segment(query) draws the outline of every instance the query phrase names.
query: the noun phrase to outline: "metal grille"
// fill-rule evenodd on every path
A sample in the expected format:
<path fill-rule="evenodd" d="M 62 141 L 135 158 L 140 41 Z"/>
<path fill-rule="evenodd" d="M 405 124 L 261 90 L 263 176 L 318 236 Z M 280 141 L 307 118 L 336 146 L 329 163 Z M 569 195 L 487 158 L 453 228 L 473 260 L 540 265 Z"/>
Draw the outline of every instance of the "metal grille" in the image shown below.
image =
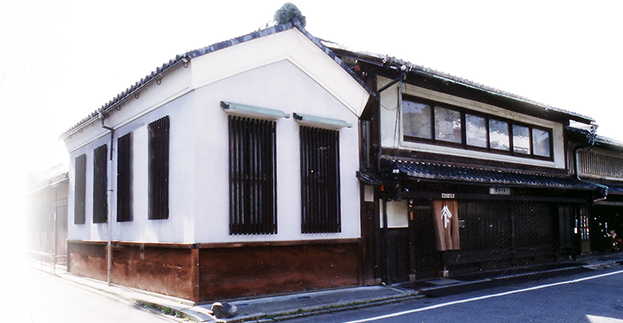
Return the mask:
<path fill-rule="evenodd" d="M 339 160 L 339 131 L 305 127 L 301 127 L 300 133 L 301 165 L 302 197 L 302 233 L 332 233 L 341 231 L 340 216 Z"/>
<path fill-rule="evenodd" d="M 108 214 L 107 195 L 107 145 L 102 145 L 94 150 L 93 186 L 93 223 L 106 223 Z"/>
<path fill-rule="evenodd" d="M 75 169 L 74 190 L 74 224 L 85 224 L 85 208 L 86 186 L 86 156 L 85 154 L 75 157 L 75 164 L 74 171 Z"/>
<path fill-rule="evenodd" d="M 164 117 L 149 124 L 148 129 L 149 160 L 148 167 L 149 194 L 148 200 L 149 206 L 148 219 L 152 220 L 157 219 L 168 219 L 169 215 L 169 147 L 170 123 L 169 115 Z"/>
<path fill-rule="evenodd" d="M 275 160 L 276 153 L 275 144 L 275 122 L 230 116 L 229 122 L 230 198 L 230 234 L 234 235 L 243 234 L 277 234 L 276 211 Z"/>
<path fill-rule="evenodd" d="M 117 143 L 117 222 L 132 221 L 133 219 L 133 215 L 131 203 L 132 199 L 132 156 L 131 152 L 132 142 L 131 133 L 130 133 L 118 138 Z"/>

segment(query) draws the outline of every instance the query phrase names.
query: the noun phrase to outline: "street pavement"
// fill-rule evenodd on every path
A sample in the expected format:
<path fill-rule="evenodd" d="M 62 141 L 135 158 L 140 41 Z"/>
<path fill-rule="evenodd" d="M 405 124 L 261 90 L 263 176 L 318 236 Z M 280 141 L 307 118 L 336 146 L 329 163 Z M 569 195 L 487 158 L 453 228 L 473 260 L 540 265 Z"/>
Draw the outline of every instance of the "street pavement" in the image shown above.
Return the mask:
<path fill-rule="evenodd" d="M 171 318 L 160 314 L 155 311 L 144 309 L 128 299 L 113 297 L 109 294 L 97 289 L 87 287 L 83 284 L 78 284 L 41 270 L 48 269 L 37 265 L 37 268 L 29 267 L 26 259 L 18 255 L 0 255 L 0 322 L 13 323 L 37 323 L 41 322 L 50 323 L 71 323 L 150 322 L 176 322 Z"/>
<path fill-rule="evenodd" d="M 623 323 L 623 266 L 604 267 L 563 276 L 547 278 L 488 289 L 441 297 L 407 301 L 352 311 L 345 311 L 306 318 L 300 318 L 288 321 L 288 323 L 320 322 L 329 323 L 361 323 L 368 322 L 385 323 L 440 322 L 490 323 L 499 322 L 509 323 L 518 322 L 546 322 Z"/>
<path fill-rule="evenodd" d="M 108 286 L 105 282 L 74 276 L 58 269 L 57 276 L 48 275 L 57 279 L 46 289 L 40 290 L 36 279 L 25 285 L 17 280 L 6 279 L 9 277 L 24 277 L 17 267 L 11 267 L 12 271 L 9 275 L 2 275 L 1 286 L 15 294 L 15 299 L 2 291 L 0 301 L 4 314 L 10 317 L 24 317 L 36 312 L 57 312 L 83 318 L 88 314 L 88 322 L 94 322 L 91 317 L 96 316 L 113 315 L 109 312 L 122 312 L 126 315 L 141 315 L 137 320 L 127 320 L 128 316 L 124 316 L 121 321 L 140 322 L 158 322 L 157 319 L 166 321 L 177 320 L 171 316 L 157 316 L 155 311 L 146 311 L 135 304 L 149 304 L 153 307 L 171 308 L 188 320 L 199 322 L 269 322 L 301 319 L 309 316 L 353 310 L 360 310 L 383 304 L 400 304 L 415 299 L 453 295 L 535 281 L 551 277 L 570 275 L 594 269 L 613 267 L 623 263 L 623 252 L 603 255 L 594 255 L 579 258 L 577 262 L 568 262 L 566 266 L 557 266 L 552 268 L 536 267 L 510 273 L 502 272 L 496 275 L 464 277 L 464 279 L 442 279 L 416 284 L 404 284 L 343 288 L 246 299 L 235 299 L 228 302 L 238 307 L 238 313 L 234 318 L 217 320 L 210 312 L 211 303 L 205 304 L 195 304 L 190 301 L 161 295 L 116 285 Z M 99 300 L 74 303 L 60 301 L 74 294 L 80 294 L 79 299 L 89 299 L 82 293 L 87 293 L 110 298 L 105 302 Z M 73 290 L 66 290 L 60 285 L 80 286 L 83 291 L 79 293 Z M 32 303 L 32 298 L 43 305 L 35 307 Z M 8 265 L 0 260 L 0 265 L 4 265 L 6 271 Z M 26 320 L 22 322 L 40 322 L 40 320 Z M 104 320 L 101 322 L 115 322 L 118 320 Z M 127 309 L 137 313 L 126 314 Z M 56 322 L 51 319 L 44 322 Z M 62 322 L 74 322 L 69 319 Z M 602 322 L 597 320 L 590 323 Z"/>

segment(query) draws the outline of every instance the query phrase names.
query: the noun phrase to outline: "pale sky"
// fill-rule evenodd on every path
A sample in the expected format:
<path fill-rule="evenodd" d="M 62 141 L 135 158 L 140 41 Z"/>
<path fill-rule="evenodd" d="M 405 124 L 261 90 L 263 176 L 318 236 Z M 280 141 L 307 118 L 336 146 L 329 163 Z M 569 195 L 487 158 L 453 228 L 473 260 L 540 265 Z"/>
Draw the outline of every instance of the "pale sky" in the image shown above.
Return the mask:
<path fill-rule="evenodd" d="M 148 1 L 116 0 L 99 2 L 70 0 L 0 0 L 0 110 L 3 122 L 0 128 L 0 146 L 4 152 L 0 167 L 3 183 L 0 193 L 0 217 L 14 217 L 24 209 L 18 194 L 23 191 L 23 176 L 29 170 L 46 168 L 68 160 L 64 146 L 57 139 L 60 134 L 106 103 L 118 94 L 178 54 L 252 32 L 267 24 L 285 1 Z M 353 49 L 389 55 L 553 106 L 593 117 L 599 126 L 598 134 L 623 141 L 623 133 L 618 129 L 621 113 L 620 90 L 623 86 L 622 5 L 620 1 L 367 1 L 349 1 L 299 0 L 293 1 L 307 18 L 307 30 L 314 36 L 343 44 Z"/>

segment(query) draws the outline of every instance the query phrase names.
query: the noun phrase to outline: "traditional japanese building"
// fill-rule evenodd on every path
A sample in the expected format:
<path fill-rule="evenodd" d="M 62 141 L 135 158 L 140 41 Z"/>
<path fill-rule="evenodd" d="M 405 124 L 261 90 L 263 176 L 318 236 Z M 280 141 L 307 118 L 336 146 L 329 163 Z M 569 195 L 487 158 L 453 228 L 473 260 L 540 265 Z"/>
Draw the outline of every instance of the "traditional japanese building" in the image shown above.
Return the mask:
<path fill-rule="evenodd" d="M 62 134 L 70 156 L 68 253 L 70 273 L 197 301 L 362 284 L 359 259 L 360 239 L 360 192 L 356 174 L 359 169 L 359 117 L 370 96 L 368 89 L 348 67 L 317 39 L 312 36 L 295 20 L 186 53 L 166 63 Z"/>
<path fill-rule="evenodd" d="M 569 155 L 567 127 L 573 122 L 589 126 L 594 122 L 592 118 L 546 105 L 391 57 L 349 50 L 336 44 L 327 44 L 376 92 L 377 100 L 371 100 L 361 116 L 361 136 L 362 228 L 365 274 L 367 284 L 382 281 L 390 283 L 449 276 L 565 260 L 579 252 L 574 243 L 576 215 L 586 213 L 589 203 L 601 189 L 598 185 L 580 179 L 571 174 L 572 160 Z"/>
<path fill-rule="evenodd" d="M 582 128 L 575 126 L 567 127 L 569 138 L 569 158 L 573 160 L 572 173 L 580 180 L 599 186 L 600 190 L 594 194 L 587 204 L 587 208 L 582 210 L 575 216 L 576 232 L 575 246 L 580 253 L 601 252 L 608 252 L 613 251 L 613 232 L 619 235 L 623 233 L 623 177 L 623 144 L 613 139 L 597 135 L 595 128 Z M 621 246 L 614 246 L 615 250 Z"/>

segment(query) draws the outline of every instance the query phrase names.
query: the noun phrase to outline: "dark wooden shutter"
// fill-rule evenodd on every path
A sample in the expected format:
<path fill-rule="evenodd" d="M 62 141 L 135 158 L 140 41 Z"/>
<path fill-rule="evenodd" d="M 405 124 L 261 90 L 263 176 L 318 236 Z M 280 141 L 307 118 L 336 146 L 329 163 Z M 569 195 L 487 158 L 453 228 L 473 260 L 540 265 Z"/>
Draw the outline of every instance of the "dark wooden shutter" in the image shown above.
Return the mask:
<path fill-rule="evenodd" d="M 108 211 L 107 207 L 107 145 L 102 145 L 94 150 L 93 186 L 93 223 L 105 223 L 107 220 L 107 215 Z"/>
<path fill-rule="evenodd" d="M 86 156 L 85 154 L 75 157 L 75 162 L 74 169 L 75 173 L 74 184 L 74 224 L 85 224 L 85 209 L 86 187 Z"/>
<path fill-rule="evenodd" d="M 273 234 L 277 232 L 276 213 L 275 160 L 275 122 L 229 116 L 230 162 L 230 234 Z"/>
<path fill-rule="evenodd" d="M 307 127 L 301 127 L 300 132 L 302 199 L 302 233 L 332 233 L 341 231 L 340 214 L 339 156 L 339 131 Z"/>
<path fill-rule="evenodd" d="M 117 143 L 117 222 L 133 221 L 132 203 L 132 140 L 131 133 L 130 133 L 118 138 Z"/>
<path fill-rule="evenodd" d="M 149 152 L 148 174 L 149 188 L 149 219 L 168 219 L 169 213 L 169 147 L 170 125 L 169 115 L 164 117 L 149 124 L 148 128 L 149 140 L 148 138 Z"/>

